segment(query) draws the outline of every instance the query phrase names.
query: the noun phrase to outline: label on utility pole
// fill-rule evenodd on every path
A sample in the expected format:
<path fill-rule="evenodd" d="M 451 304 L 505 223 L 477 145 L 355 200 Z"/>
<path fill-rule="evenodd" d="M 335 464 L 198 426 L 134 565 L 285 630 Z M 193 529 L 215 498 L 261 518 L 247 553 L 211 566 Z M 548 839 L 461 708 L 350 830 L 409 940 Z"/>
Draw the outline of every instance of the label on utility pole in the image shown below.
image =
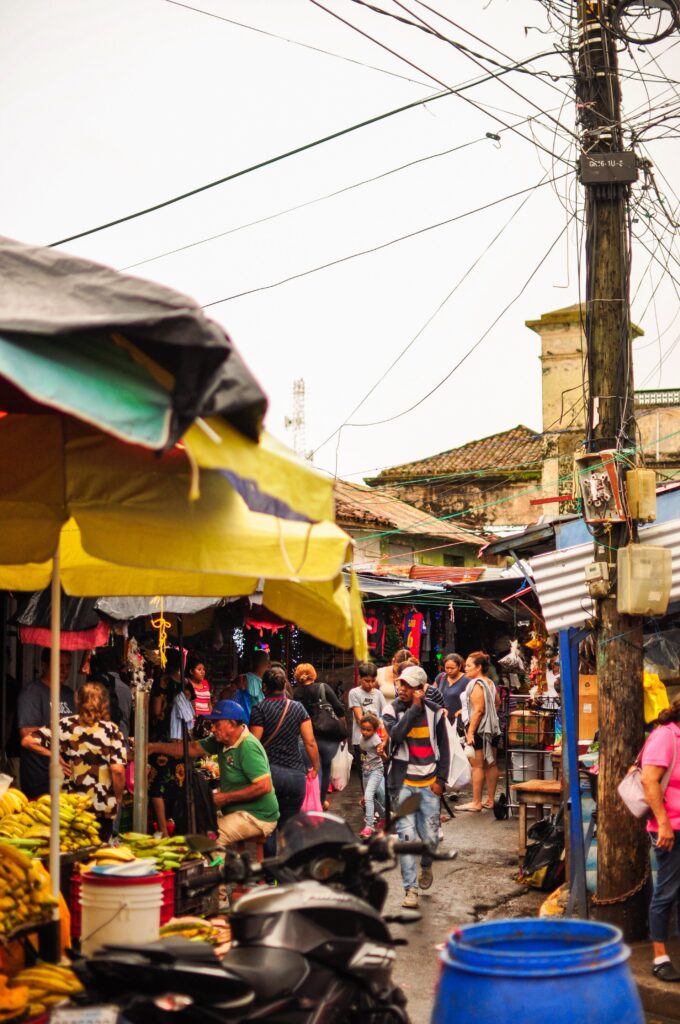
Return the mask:
<path fill-rule="evenodd" d="M 580 161 L 580 173 L 582 183 L 587 184 L 610 183 L 628 183 L 636 181 L 638 177 L 638 170 L 635 152 L 606 152 L 600 153 L 581 154 Z"/>

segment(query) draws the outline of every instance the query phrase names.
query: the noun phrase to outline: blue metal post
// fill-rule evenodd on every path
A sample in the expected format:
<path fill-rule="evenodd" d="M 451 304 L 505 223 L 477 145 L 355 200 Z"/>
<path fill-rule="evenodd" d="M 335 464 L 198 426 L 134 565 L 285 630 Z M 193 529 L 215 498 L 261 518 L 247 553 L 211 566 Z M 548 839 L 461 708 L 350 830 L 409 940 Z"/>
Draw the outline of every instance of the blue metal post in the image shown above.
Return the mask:
<path fill-rule="evenodd" d="M 578 644 L 586 632 L 579 630 L 569 629 L 560 631 L 559 639 L 563 729 L 562 744 L 562 768 L 567 798 L 568 816 L 570 888 L 569 910 L 573 916 L 586 918 L 588 914 L 585 855 L 580 787 L 578 767 Z"/>

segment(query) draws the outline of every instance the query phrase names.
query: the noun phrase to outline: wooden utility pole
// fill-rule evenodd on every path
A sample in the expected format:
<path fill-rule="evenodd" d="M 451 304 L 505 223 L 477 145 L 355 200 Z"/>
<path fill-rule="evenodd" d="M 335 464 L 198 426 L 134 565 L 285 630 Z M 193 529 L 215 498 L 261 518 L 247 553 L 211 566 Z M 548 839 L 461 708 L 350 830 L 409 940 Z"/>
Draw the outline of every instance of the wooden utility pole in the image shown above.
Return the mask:
<path fill-rule="evenodd" d="M 629 232 L 626 207 L 630 184 L 612 179 L 606 169 L 619 161 L 606 159 L 606 154 L 623 154 L 616 38 L 610 31 L 613 0 L 577 0 L 579 33 L 577 92 L 582 152 L 597 163 L 599 157 L 604 168 L 602 179 L 586 184 L 586 331 L 590 396 L 588 434 L 590 452 L 635 447 L 634 395 L 629 297 Z M 648 856 L 643 824 L 632 817 L 618 797 L 617 787 L 643 743 L 642 619 L 617 613 L 615 583 L 609 596 L 598 602 L 597 643 L 600 762 L 597 840 L 598 862 L 595 916 L 621 927 L 627 940 L 644 938 L 647 932 L 645 884 Z M 616 580 L 616 552 L 628 539 L 627 526 L 597 527 L 597 559 L 608 562 L 610 579 Z"/>

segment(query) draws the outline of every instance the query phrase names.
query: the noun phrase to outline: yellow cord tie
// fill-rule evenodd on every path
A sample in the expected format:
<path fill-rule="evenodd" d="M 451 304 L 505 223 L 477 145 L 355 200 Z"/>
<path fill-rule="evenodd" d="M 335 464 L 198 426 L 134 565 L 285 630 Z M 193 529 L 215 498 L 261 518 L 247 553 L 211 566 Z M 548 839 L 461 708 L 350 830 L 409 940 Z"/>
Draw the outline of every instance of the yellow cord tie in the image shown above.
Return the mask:
<path fill-rule="evenodd" d="M 154 629 L 158 629 L 159 633 L 158 641 L 160 661 L 161 668 L 164 670 L 167 663 L 167 658 L 166 653 L 168 633 L 171 627 L 171 623 L 164 618 L 163 609 L 163 601 L 161 598 L 160 605 L 160 613 L 159 617 L 155 619 L 151 619 L 151 624 Z"/>

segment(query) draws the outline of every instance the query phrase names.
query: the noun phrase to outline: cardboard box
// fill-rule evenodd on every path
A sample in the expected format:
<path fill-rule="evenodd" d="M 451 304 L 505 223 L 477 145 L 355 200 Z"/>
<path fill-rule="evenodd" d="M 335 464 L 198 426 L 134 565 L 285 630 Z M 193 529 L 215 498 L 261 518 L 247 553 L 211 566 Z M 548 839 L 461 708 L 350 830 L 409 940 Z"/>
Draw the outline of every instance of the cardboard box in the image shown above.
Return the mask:
<path fill-rule="evenodd" d="M 508 730 L 508 743 L 510 747 L 519 748 L 540 748 L 544 746 L 545 736 L 546 716 L 529 710 L 512 711 L 509 717 Z"/>
<path fill-rule="evenodd" d="M 598 727 L 598 683 L 596 675 L 579 675 L 578 719 L 579 740 L 593 740 Z"/>

